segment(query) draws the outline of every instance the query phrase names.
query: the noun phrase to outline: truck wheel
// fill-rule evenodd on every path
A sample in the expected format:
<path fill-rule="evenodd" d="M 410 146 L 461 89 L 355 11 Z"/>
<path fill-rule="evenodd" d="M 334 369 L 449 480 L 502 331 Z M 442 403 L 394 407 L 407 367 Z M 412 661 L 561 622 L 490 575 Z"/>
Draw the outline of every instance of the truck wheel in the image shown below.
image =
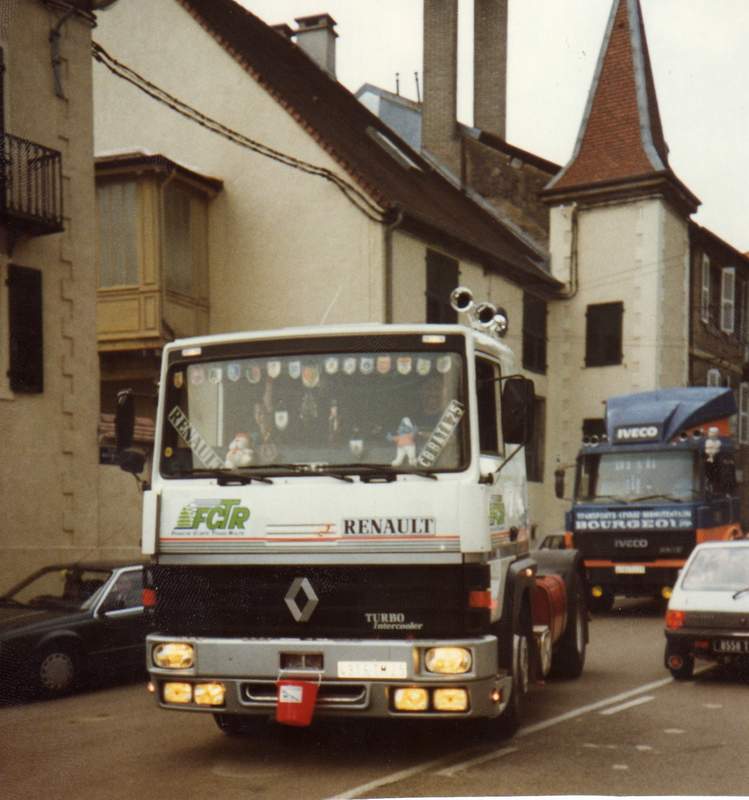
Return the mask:
<path fill-rule="evenodd" d="M 579 573 L 575 573 L 573 580 L 573 589 L 568 596 L 569 607 L 567 625 L 553 656 L 551 673 L 554 677 L 569 678 L 576 678 L 580 676 L 584 668 L 586 653 L 586 646 L 588 635 L 588 626 L 585 589 Z"/>
<path fill-rule="evenodd" d="M 605 591 L 601 597 L 595 597 L 591 596 L 589 600 L 589 607 L 592 613 L 606 613 L 612 610 L 615 598 L 613 592 L 609 591 Z"/>
<path fill-rule="evenodd" d="M 502 714 L 495 721 L 495 734 L 500 738 L 509 738 L 516 732 L 520 725 L 530 684 L 530 632 L 527 609 L 523 611 L 519 625 L 519 629 L 513 634 L 512 663 L 511 673 L 512 677 L 512 684 L 511 693 L 508 704 Z"/>
<path fill-rule="evenodd" d="M 666 644 L 665 659 L 666 665 L 675 680 L 689 680 L 693 677 L 694 667 L 694 657 L 691 653 L 685 652 L 669 644 Z"/>

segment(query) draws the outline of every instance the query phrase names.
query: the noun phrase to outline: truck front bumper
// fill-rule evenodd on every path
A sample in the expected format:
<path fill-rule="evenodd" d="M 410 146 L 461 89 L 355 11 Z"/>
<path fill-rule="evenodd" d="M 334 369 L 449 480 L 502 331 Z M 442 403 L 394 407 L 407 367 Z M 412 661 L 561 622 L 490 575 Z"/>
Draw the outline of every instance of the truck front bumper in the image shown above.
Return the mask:
<path fill-rule="evenodd" d="M 630 597 L 653 596 L 663 596 L 663 590 L 673 586 L 683 563 L 666 562 L 630 563 L 619 563 L 585 560 L 588 586 L 592 587 L 599 586 L 606 592 Z"/>
<path fill-rule="evenodd" d="M 162 708 L 235 714 L 275 714 L 278 679 L 305 680 L 319 684 L 315 715 L 336 716 L 454 718 L 496 717 L 504 711 L 511 692 L 511 676 L 497 665 L 497 637 L 491 636 L 445 642 L 434 640 L 249 639 L 149 636 L 147 642 L 147 666 L 158 703 Z M 431 647 L 462 647 L 471 653 L 470 671 L 459 674 L 439 674 L 427 671 L 424 656 Z M 156 666 L 152 653 L 157 645 L 176 642 L 192 645 L 195 663 L 187 669 L 167 669 Z M 419 711 L 398 709 L 395 698 L 398 689 L 415 688 L 424 689 L 427 707 Z M 195 702 L 195 687 L 217 685 L 224 689 L 220 706 Z M 465 710 L 443 710 L 439 698 L 453 693 L 438 690 L 465 690 L 467 701 Z M 168 684 L 183 684 L 180 702 L 169 702 Z"/>

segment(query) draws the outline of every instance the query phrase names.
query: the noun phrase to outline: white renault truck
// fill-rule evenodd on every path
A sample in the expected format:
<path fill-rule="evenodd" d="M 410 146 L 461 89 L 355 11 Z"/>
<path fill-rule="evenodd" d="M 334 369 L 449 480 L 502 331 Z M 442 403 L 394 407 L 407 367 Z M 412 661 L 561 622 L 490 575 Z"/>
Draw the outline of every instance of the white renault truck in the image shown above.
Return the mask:
<path fill-rule="evenodd" d="M 147 641 L 147 668 L 160 707 L 213 715 L 220 729 L 229 734 L 245 732 L 259 719 L 284 718 L 279 709 L 301 697 L 280 689 L 314 687 L 312 709 L 316 716 L 485 719 L 489 728 L 507 736 L 516 729 L 530 684 L 551 672 L 573 678 L 582 672 L 588 635 L 583 564 L 574 551 L 529 551 L 530 528 L 523 447 L 531 433 L 533 382 L 514 374 L 512 353 L 501 340 L 507 318 L 488 303 L 476 305 L 467 289 L 453 291 L 453 306 L 468 316 L 466 325 L 349 325 L 228 334 L 175 341 L 164 348 L 150 489 L 144 492 L 142 546 L 151 563 L 146 570 L 144 598 L 153 625 Z M 118 397 L 117 427 L 122 468 L 138 474 L 144 457 L 132 448 L 133 396 L 128 390 Z"/>

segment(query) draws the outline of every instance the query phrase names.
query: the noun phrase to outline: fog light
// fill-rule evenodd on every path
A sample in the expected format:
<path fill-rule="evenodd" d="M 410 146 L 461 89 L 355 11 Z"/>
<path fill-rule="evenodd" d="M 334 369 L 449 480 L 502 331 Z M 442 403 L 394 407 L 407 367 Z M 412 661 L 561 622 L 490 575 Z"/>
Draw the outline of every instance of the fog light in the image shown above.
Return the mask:
<path fill-rule="evenodd" d="M 430 672 L 444 674 L 460 674 L 468 672 L 471 668 L 472 662 L 471 652 L 465 648 L 459 647 L 437 647 L 426 650 L 425 659 L 425 663 L 426 669 Z"/>
<path fill-rule="evenodd" d="M 189 704 L 192 700 L 192 684 L 184 682 L 168 682 L 163 685 L 163 697 L 165 702 L 176 704 Z"/>
<path fill-rule="evenodd" d="M 224 704 L 225 694 L 225 684 L 218 682 L 206 683 L 196 684 L 194 688 L 194 701 L 197 705 L 210 706 L 220 706 Z"/>
<path fill-rule="evenodd" d="M 433 703 L 435 710 L 439 711 L 456 712 L 462 712 L 468 710 L 468 692 L 463 688 L 439 688 L 434 691 L 433 696 Z"/>
<path fill-rule="evenodd" d="M 154 694 L 156 691 L 156 687 L 153 681 L 149 681 L 146 688 L 149 693 Z"/>
<path fill-rule="evenodd" d="M 672 587 L 668 586 L 664 586 L 661 590 L 661 594 L 662 598 L 666 600 L 670 599 L 673 593 Z"/>
<path fill-rule="evenodd" d="M 416 687 L 406 687 L 396 689 L 394 696 L 394 706 L 396 710 L 414 712 L 427 710 L 428 706 L 428 694 L 425 689 Z"/>
<path fill-rule="evenodd" d="M 595 598 L 600 598 L 603 596 L 604 592 L 602 587 L 600 586 L 593 586 L 591 590 L 591 595 Z"/>
<path fill-rule="evenodd" d="M 491 693 L 490 698 L 493 703 L 497 704 L 501 703 L 502 699 L 502 694 L 501 690 L 495 688 Z"/>
<path fill-rule="evenodd" d="M 152 657 L 155 665 L 162 668 L 169 669 L 186 669 L 192 667 L 194 663 L 194 649 L 191 643 L 180 642 L 161 643 L 154 647 Z"/>

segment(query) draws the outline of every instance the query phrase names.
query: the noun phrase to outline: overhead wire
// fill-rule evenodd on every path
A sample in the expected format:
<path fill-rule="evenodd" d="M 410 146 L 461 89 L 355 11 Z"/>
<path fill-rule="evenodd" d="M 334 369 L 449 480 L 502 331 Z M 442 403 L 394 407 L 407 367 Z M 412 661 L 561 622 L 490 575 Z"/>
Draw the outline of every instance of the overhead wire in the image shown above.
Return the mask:
<path fill-rule="evenodd" d="M 386 210 L 375 203 L 358 187 L 331 170 L 305 161 L 271 147 L 239 132 L 225 125 L 176 97 L 112 56 L 98 42 L 92 42 L 92 57 L 116 76 L 126 81 L 155 100 L 210 131 L 260 155 L 307 174 L 327 180 L 342 192 L 346 198 L 371 220 L 378 223 L 386 222 Z"/>

